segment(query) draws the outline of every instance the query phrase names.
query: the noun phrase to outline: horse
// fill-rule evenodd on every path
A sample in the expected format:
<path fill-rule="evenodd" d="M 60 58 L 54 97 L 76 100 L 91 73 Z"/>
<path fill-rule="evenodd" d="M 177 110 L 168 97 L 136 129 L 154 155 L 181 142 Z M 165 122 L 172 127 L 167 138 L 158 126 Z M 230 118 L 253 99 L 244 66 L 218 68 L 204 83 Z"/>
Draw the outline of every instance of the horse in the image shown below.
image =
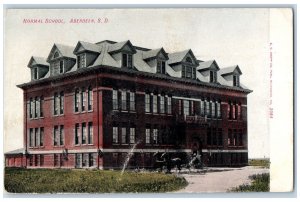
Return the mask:
<path fill-rule="evenodd" d="M 181 158 L 175 157 L 177 158 L 171 158 L 170 153 L 165 152 L 163 153 L 159 156 L 159 152 L 157 152 L 152 156 L 157 158 L 154 165 L 154 168 L 159 168 L 161 172 L 165 167 L 167 169 L 167 173 L 171 173 L 171 169 L 176 167 L 179 171 L 181 170 L 182 162 Z"/>

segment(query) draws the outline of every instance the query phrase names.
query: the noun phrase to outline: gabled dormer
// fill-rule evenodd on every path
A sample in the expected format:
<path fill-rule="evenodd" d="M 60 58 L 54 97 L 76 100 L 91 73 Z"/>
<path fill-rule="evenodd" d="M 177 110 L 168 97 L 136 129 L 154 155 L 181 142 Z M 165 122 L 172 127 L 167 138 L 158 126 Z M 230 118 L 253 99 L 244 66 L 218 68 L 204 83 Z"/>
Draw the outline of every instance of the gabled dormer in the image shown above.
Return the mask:
<path fill-rule="evenodd" d="M 74 47 L 58 44 L 54 44 L 47 59 L 47 61 L 50 65 L 50 76 L 52 76 L 62 74 L 69 71 L 75 64 L 76 62 L 76 58 L 74 54 L 73 53 Z"/>
<path fill-rule="evenodd" d="M 232 86 L 240 87 L 240 75 L 242 75 L 242 73 L 238 65 L 233 66 L 224 68 L 223 68 L 220 70 L 220 74 L 224 79 L 232 84 Z"/>
<path fill-rule="evenodd" d="M 98 45 L 91 43 L 80 41 L 79 41 L 76 46 L 73 52 L 77 59 L 77 68 L 82 68 L 87 67 L 93 64 L 99 55 L 100 53 L 100 48 Z"/>
<path fill-rule="evenodd" d="M 157 73 L 166 74 L 166 63 L 169 58 L 168 55 L 163 48 L 158 48 L 160 49 L 155 49 L 143 52 L 143 59 L 150 67 L 155 68 Z"/>
<path fill-rule="evenodd" d="M 173 69 L 173 70 L 177 72 L 181 72 L 181 77 L 184 78 L 192 79 L 196 79 L 196 68 L 198 65 L 199 64 L 193 53 L 191 49 L 183 51 L 169 54 L 168 55 L 169 58 L 168 63 Z"/>
<path fill-rule="evenodd" d="M 126 41 L 112 44 L 111 44 L 108 50 L 108 53 L 119 63 L 120 67 L 128 68 L 132 68 L 134 67 L 133 62 L 133 56 L 136 52 L 136 50 L 129 40 Z"/>
<path fill-rule="evenodd" d="M 198 68 L 197 66 L 197 71 L 201 73 L 204 77 L 206 82 L 212 83 L 216 83 L 218 82 L 217 77 L 217 73 L 220 69 L 218 65 L 215 60 L 209 60 L 211 61 L 200 62 Z"/>
<path fill-rule="evenodd" d="M 45 58 L 32 56 L 27 66 L 31 69 L 31 80 L 38 80 L 45 77 L 49 70 L 49 64 L 47 63 Z"/>

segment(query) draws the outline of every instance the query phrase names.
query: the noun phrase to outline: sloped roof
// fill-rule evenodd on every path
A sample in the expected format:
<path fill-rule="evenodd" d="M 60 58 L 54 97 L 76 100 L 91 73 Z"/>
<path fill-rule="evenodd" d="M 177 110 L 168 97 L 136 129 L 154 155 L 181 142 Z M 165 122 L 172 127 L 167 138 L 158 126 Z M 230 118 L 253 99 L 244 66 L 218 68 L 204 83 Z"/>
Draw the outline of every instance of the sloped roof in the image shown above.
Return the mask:
<path fill-rule="evenodd" d="M 110 45 L 110 49 L 109 47 L 108 52 L 111 53 L 116 52 L 120 50 L 127 44 L 133 48 L 134 50 L 134 48 L 130 41 L 128 40 L 125 41 L 116 43 Z"/>
<path fill-rule="evenodd" d="M 169 60 L 168 59 L 168 64 L 172 64 L 177 63 L 182 61 L 186 55 L 190 50 L 189 48 L 188 50 L 180 51 L 181 52 L 170 53 L 168 54 Z"/>
<path fill-rule="evenodd" d="M 75 51 L 74 49 L 73 53 L 76 53 L 76 51 L 79 47 L 80 44 L 85 50 L 86 50 L 94 52 L 99 52 L 100 47 L 97 45 L 92 43 L 81 41 L 79 41 L 76 46 Z"/>
<path fill-rule="evenodd" d="M 74 59 L 76 58 L 74 54 L 73 53 L 74 47 L 66 45 L 60 44 L 55 44 L 55 45 L 62 55 L 63 56 L 71 58 L 75 58 Z"/>
<path fill-rule="evenodd" d="M 36 64 L 40 65 L 49 66 L 49 64 L 46 60 L 46 59 L 42 57 L 32 56 L 27 66 L 30 67 L 32 62 L 35 61 Z"/>
<path fill-rule="evenodd" d="M 159 48 L 157 49 L 153 49 L 148 51 L 144 51 L 143 54 L 143 58 L 144 60 L 152 58 L 157 57 L 157 56 L 161 51 L 166 57 L 167 59 L 168 57 L 168 56 L 164 50 L 163 48 Z"/>
<path fill-rule="evenodd" d="M 215 60 L 210 60 L 208 61 L 200 62 L 198 68 L 197 66 L 197 70 L 203 70 L 208 69 L 213 65 L 211 64 L 215 64 L 216 65 L 218 70 L 220 69 L 218 65 Z"/>
<path fill-rule="evenodd" d="M 133 60 L 133 64 L 135 68 L 139 71 L 154 73 L 156 73 L 156 68 L 153 68 L 148 65 L 143 59 L 143 57 L 144 51 L 137 50 L 137 53 L 134 55 Z"/>
<path fill-rule="evenodd" d="M 5 155 L 16 154 L 24 154 L 25 152 L 24 148 L 18 148 L 20 149 L 13 150 L 5 153 Z"/>
<path fill-rule="evenodd" d="M 238 65 L 233 65 L 235 66 L 226 67 L 219 70 L 221 71 L 219 71 L 221 75 L 232 74 L 236 69 L 238 71 L 241 76 L 242 73 Z"/>
<path fill-rule="evenodd" d="M 101 53 L 100 54 L 95 61 L 91 66 L 105 65 L 110 66 L 114 66 L 118 67 L 119 65 L 112 57 L 111 55 L 107 53 L 107 51 L 109 48 L 110 47 L 106 44 L 103 44 L 99 47 L 101 48 L 100 51 Z"/>

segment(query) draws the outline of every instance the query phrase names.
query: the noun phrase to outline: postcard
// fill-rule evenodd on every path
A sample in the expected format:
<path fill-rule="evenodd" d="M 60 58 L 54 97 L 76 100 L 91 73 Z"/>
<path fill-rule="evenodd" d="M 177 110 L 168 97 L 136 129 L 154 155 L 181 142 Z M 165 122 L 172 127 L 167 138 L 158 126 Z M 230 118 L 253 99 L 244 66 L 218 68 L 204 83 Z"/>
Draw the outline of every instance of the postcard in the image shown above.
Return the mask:
<path fill-rule="evenodd" d="M 181 193 L 293 192 L 293 150 L 293 10 L 288 8 L 145 8 L 125 9 L 4 9 L 4 188 L 7 194 L 18 193 Z"/>

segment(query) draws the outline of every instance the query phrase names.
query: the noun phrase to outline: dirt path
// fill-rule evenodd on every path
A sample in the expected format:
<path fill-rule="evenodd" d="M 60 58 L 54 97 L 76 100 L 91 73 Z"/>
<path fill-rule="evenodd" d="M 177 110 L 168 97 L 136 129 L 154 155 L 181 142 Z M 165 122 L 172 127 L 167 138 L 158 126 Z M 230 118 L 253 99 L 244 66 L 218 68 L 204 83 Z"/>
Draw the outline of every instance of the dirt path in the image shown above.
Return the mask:
<path fill-rule="evenodd" d="M 268 173 L 270 169 L 265 169 L 252 167 L 248 166 L 249 167 L 237 168 L 210 168 L 205 174 L 204 172 L 200 173 L 192 173 L 194 172 L 188 173 L 188 172 L 178 175 L 184 177 L 188 181 L 189 185 L 185 188 L 176 192 L 177 193 L 185 193 L 208 192 L 226 192 L 228 189 L 236 187 L 243 184 L 250 184 L 251 180 L 248 177 L 255 174 Z"/>

